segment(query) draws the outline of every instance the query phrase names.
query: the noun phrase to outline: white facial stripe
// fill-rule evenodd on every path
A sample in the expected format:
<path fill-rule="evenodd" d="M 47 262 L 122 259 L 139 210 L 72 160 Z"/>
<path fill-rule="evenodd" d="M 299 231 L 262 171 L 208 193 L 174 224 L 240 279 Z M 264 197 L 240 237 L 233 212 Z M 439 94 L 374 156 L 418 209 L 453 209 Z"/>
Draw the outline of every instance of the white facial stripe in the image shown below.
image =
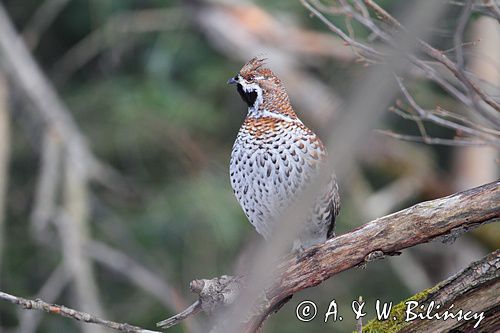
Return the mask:
<path fill-rule="evenodd" d="M 266 109 L 261 113 L 262 118 L 263 117 L 270 117 L 282 120 L 289 122 L 302 122 L 298 119 L 293 119 L 285 115 L 273 112 L 271 112 Z"/>
<path fill-rule="evenodd" d="M 249 83 L 244 79 L 240 75 L 238 82 L 242 87 L 245 92 L 257 92 L 257 97 L 255 101 L 254 105 L 248 108 L 249 115 L 256 118 L 263 117 L 271 117 L 277 119 L 284 120 L 282 121 L 301 123 L 300 119 L 293 119 L 285 115 L 273 112 L 268 111 L 267 109 L 259 110 L 259 106 L 263 103 L 263 92 L 261 88 L 258 84 L 254 83 Z M 264 76 L 254 77 L 254 80 L 259 80 L 264 79 Z"/>

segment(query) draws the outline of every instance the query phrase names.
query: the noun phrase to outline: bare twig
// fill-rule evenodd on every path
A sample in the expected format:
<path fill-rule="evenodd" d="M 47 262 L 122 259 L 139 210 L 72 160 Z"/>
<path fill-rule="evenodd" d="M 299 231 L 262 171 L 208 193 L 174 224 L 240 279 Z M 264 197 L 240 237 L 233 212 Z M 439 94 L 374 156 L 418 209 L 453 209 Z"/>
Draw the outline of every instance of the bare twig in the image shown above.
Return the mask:
<path fill-rule="evenodd" d="M 167 329 L 176 325 L 187 318 L 198 313 L 201 309 L 201 302 L 198 300 L 181 312 L 169 318 L 164 320 L 157 323 L 156 326 L 161 328 L 163 329 Z"/>
<path fill-rule="evenodd" d="M 120 273 L 124 277 L 128 279 L 137 286 L 147 292 L 156 299 L 168 309 L 173 312 L 179 312 L 185 307 L 186 303 L 176 289 L 169 285 L 164 278 L 155 274 L 125 254 L 103 243 L 93 240 L 88 242 L 85 248 L 88 254 L 94 261 Z M 201 330 L 196 322 L 187 320 L 185 324 L 190 331 L 197 332 Z"/>
<path fill-rule="evenodd" d="M 498 3 L 496 1 L 498 0 L 486 0 L 482 1 L 473 1 L 472 8 L 474 11 L 482 14 L 496 19 L 500 24 L 500 8 Z M 450 4 L 462 7 L 466 5 L 465 2 L 459 1 L 449 1 Z"/>
<path fill-rule="evenodd" d="M 464 66 L 465 62 L 463 52 L 463 37 L 465 30 L 467 24 L 471 14 L 472 6 L 472 0 L 467 0 L 465 5 L 459 18 L 456 30 L 454 36 L 455 53 L 456 53 L 457 68 L 464 74 Z"/>
<path fill-rule="evenodd" d="M 53 303 L 61 293 L 70 281 L 70 275 L 64 265 L 60 264 L 52 273 L 36 295 L 36 298 L 44 299 L 46 302 Z M 36 332 L 37 328 L 43 314 L 39 312 L 19 310 L 19 326 L 17 330 L 18 333 L 32 333 Z"/>
<path fill-rule="evenodd" d="M 462 14 L 459 18 L 454 38 L 455 45 L 454 49 L 457 56 L 457 64 L 446 56 L 446 52 L 438 50 L 414 34 L 412 29 L 408 29 L 384 9 L 372 0 L 364 0 L 364 4 L 374 12 L 376 17 L 383 23 L 379 28 L 377 21 L 372 19 L 360 4 L 360 0 L 354 2 L 354 6 L 344 0 L 339 0 L 334 12 L 328 11 L 328 7 L 322 5 L 317 1 L 311 1 L 312 4 L 304 5 L 309 9 L 313 7 L 318 7 L 314 13 L 321 11 L 335 15 L 342 15 L 356 20 L 384 42 L 407 58 L 413 65 L 424 73 L 427 78 L 437 83 L 452 96 L 468 107 L 474 108 L 477 113 L 494 125 L 500 123 L 500 117 L 491 110 L 500 111 L 500 105 L 498 101 L 481 87 L 474 75 L 464 70 L 463 43 L 463 35 L 472 11 L 480 5 L 468 0 L 466 4 L 460 3 L 463 7 Z M 402 52 L 400 45 L 395 41 L 395 37 L 401 35 L 411 42 L 415 43 L 421 52 L 432 59 L 434 64 L 440 64 L 449 77 L 445 76 L 430 65 L 427 61 L 407 52 Z M 440 125 L 458 130 L 458 128 L 464 129 L 466 126 L 439 118 L 434 112 L 426 112 L 428 119 Z M 453 140 L 427 140 L 428 136 L 420 120 L 416 119 L 423 138 L 430 143 L 448 144 Z M 487 144 L 498 146 L 498 137 L 485 138 L 485 134 L 489 136 L 486 132 L 482 132 L 478 139 Z M 342 32 L 330 21 L 322 15 L 321 20 L 333 31 L 340 36 Z M 460 133 L 465 133 L 473 137 L 478 133 L 476 127 L 470 131 L 459 130 Z M 391 58 L 386 55 L 378 59 L 378 62 L 385 63 Z M 352 40 L 357 41 L 353 39 L 344 39 L 346 43 L 350 44 Z M 491 3 L 481 8 L 491 8 Z M 454 75 L 455 81 L 451 84 L 452 78 Z M 370 53 L 364 56 L 371 57 Z"/>
<path fill-rule="evenodd" d="M 432 110 L 433 113 L 440 117 L 447 118 L 462 124 L 466 125 L 483 132 L 487 134 L 490 134 L 495 136 L 500 137 L 500 131 L 493 128 L 490 128 L 477 123 L 470 120 L 456 113 L 447 110 L 437 105 L 436 110 Z"/>
<path fill-rule="evenodd" d="M 339 1 L 342 5 L 342 11 L 336 14 L 341 14 L 351 16 L 396 50 L 401 53 L 401 47 L 392 35 L 400 35 L 404 32 L 405 38 L 411 42 L 414 38 L 421 49 L 423 44 L 427 47 L 431 47 L 420 39 L 416 38 L 414 34 L 410 34 L 408 29 L 402 26 L 400 22 L 395 19 L 382 8 L 372 1 L 365 1 L 368 6 L 373 10 L 381 20 L 392 26 L 396 30 L 388 34 L 378 27 L 374 21 L 368 16 L 360 14 L 345 1 Z M 461 83 L 460 78 L 457 80 L 461 88 L 456 88 L 431 66 L 416 56 L 408 53 L 402 52 L 406 57 L 431 80 L 438 84 L 449 93 L 467 106 L 475 108 L 488 119 L 494 123 L 496 122 L 496 117 L 492 115 L 480 105 L 478 104 L 477 99 L 471 98 L 476 95 L 470 91 L 473 89 L 465 83 Z M 335 25 L 322 15 L 322 21 L 330 28 Z M 374 62 L 383 63 L 390 59 L 387 53 L 384 57 L 378 59 Z M 365 54 L 366 62 L 372 62 L 369 58 L 371 55 Z M 436 62 L 442 65 L 446 69 L 446 65 L 441 62 Z M 333 30 L 338 33 L 339 28 Z M 320 8 L 324 11 L 324 5 Z M 465 93 L 460 90 L 466 89 Z M 347 44 L 351 41 L 345 40 Z M 471 88 L 467 90 L 467 87 Z"/>
<path fill-rule="evenodd" d="M 455 139 L 449 139 L 430 137 L 415 136 L 411 135 L 406 135 L 398 133 L 388 130 L 377 130 L 378 133 L 400 140 L 411 142 L 417 142 L 424 143 L 432 145 L 459 146 L 466 147 L 475 147 L 487 145 L 483 142 L 463 139 L 453 138 Z"/>
<path fill-rule="evenodd" d="M 32 300 L 19 297 L 6 293 L 0 291 L 0 300 L 6 301 L 15 304 L 17 304 L 28 310 L 38 310 L 74 319 L 86 323 L 91 323 L 110 328 L 121 332 L 132 333 L 161 333 L 159 332 L 145 329 L 125 323 L 121 323 L 105 320 L 90 314 L 59 305 L 47 303 L 39 299 L 35 300 Z"/>
<path fill-rule="evenodd" d="M 500 112 L 500 104 L 483 91 L 477 84 L 471 81 L 465 73 L 460 70 L 460 66 L 452 61 L 442 52 L 433 47 L 429 44 L 421 39 L 417 38 L 417 41 L 422 51 L 431 58 L 442 64 L 447 68 L 472 92 L 493 108 Z M 408 37 L 412 39 L 412 34 L 408 33 L 408 30 L 402 26 L 400 22 L 372 1 L 364 1 L 368 6 L 379 13 L 383 12 L 384 14 L 380 16 L 385 22 L 393 26 L 406 32 Z M 463 14 L 464 17 L 463 22 L 470 14 L 470 9 L 466 8 Z M 359 22 L 363 24 L 363 20 L 358 20 Z M 466 20 L 463 24 L 465 29 Z M 371 26 L 367 25 L 367 27 L 372 28 Z M 474 98 L 471 99 L 474 103 Z"/>
<path fill-rule="evenodd" d="M 51 219 L 55 217 L 56 202 L 58 186 L 60 181 L 61 163 L 62 144 L 56 133 L 49 128 L 45 131 L 41 149 L 40 164 L 37 184 L 35 192 L 34 203 L 31 216 L 31 223 L 32 233 L 36 239 L 43 239 L 44 233 Z"/>
<path fill-rule="evenodd" d="M 30 49 L 35 49 L 42 35 L 54 20 L 57 16 L 70 0 L 45 0 L 37 9 L 27 24 L 23 32 L 26 42 Z"/>
<path fill-rule="evenodd" d="M 210 315 L 219 312 L 235 301 L 240 293 L 244 278 L 240 276 L 235 277 L 224 275 L 223 276 L 211 279 L 203 279 L 195 280 L 190 283 L 190 288 L 192 292 L 197 294 L 199 298 L 197 301 L 181 312 L 167 319 L 157 323 L 157 326 L 165 329 L 173 326 L 179 323 L 185 319 L 202 311 Z"/>
<path fill-rule="evenodd" d="M 75 159 L 74 163 L 79 165 L 86 173 L 86 178 L 94 179 L 111 188 L 116 184 L 117 177 L 113 169 L 98 160 L 91 152 L 85 139 L 63 101 L 59 97 L 34 60 L 22 39 L 16 32 L 13 25 L 6 12 L 4 6 L 0 3 L 0 65 L 10 76 L 15 84 L 25 93 L 28 100 L 34 107 L 33 116 L 42 120 L 43 124 L 56 132 L 67 149 L 69 154 Z M 110 179 L 115 183 L 110 185 Z"/>
<path fill-rule="evenodd" d="M 147 9 L 128 12 L 121 12 L 110 17 L 103 26 L 93 31 L 69 49 L 56 63 L 52 71 L 54 74 L 54 80 L 60 84 L 64 82 L 76 71 L 87 63 L 96 56 L 103 50 L 123 40 L 120 36 L 135 33 L 157 32 L 182 29 L 182 12 L 177 8 L 169 8 L 167 9 Z"/>
<path fill-rule="evenodd" d="M 491 15 L 496 18 L 499 23 L 500 23 L 500 8 L 499 4 L 496 3 L 495 0 L 487 0 L 486 3 L 486 5 L 488 5 L 493 13 L 495 14 Z"/>
<path fill-rule="evenodd" d="M 306 0 L 300 0 L 303 5 L 317 17 L 332 31 L 339 36 L 342 40 L 363 52 L 365 56 L 372 58 L 378 58 L 382 57 L 382 54 L 376 50 L 353 39 L 336 26 L 329 21 L 323 14 L 314 7 Z"/>
<path fill-rule="evenodd" d="M 369 7 L 375 12 L 377 16 L 396 28 L 401 28 L 401 24 L 395 19 L 387 12 L 381 7 L 373 1 L 371 0 L 364 0 L 364 1 L 368 7 Z"/>
<path fill-rule="evenodd" d="M 420 119 L 424 120 L 428 120 L 433 122 L 437 124 L 469 135 L 474 138 L 482 139 L 482 144 L 489 143 L 496 146 L 500 146 L 500 139 L 493 135 L 485 133 L 479 130 L 470 127 L 464 126 L 454 122 L 441 118 L 432 112 L 427 111 L 420 107 L 413 98 L 404 85 L 401 78 L 396 75 L 395 77 L 398 84 L 400 88 L 408 102 L 417 113 Z M 479 143 L 481 144 L 481 140 Z"/>
<path fill-rule="evenodd" d="M 63 208 L 58 217 L 57 223 L 65 265 L 69 271 L 75 284 L 75 289 L 79 306 L 86 311 L 92 310 L 99 316 L 103 317 L 104 311 L 99 300 L 99 294 L 93 271 L 93 264 L 86 253 L 84 247 L 88 240 L 89 236 L 89 223 L 88 190 L 84 170 L 81 169 L 81 165 L 73 163 L 75 160 L 71 157 L 71 153 L 68 153 L 64 162 L 64 171 Z M 87 330 L 85 325 L 83 330 Z"/>

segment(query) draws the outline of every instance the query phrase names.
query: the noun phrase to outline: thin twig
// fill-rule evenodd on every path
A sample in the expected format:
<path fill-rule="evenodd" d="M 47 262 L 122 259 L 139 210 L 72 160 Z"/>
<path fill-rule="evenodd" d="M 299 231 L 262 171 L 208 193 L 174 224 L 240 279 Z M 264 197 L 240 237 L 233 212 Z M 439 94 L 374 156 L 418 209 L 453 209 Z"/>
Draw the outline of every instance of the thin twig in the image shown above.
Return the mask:
<path fill-rule="evenodd" d="M 483 142 L 479 141 L 475 141 L 455 138 L 453 139 L 448 139 L 429 137 L 424 138 L 419 136 L 406 135 L 397 133 L 387 130 L 376 130 L 376 132 L 396 139 L 405 141 L 414 142 L 419 142 L 428 144 L 433 145 L 458 146 L 471 147 L 486 146 L 487 144 Z"/>
<path fill-rule="evenodd" d="M 39 42 L 41 36 L 51 24 L 57 16 L 64 8 L 70 0 L 45 0 L 37 9 L 26 25 L 26 26 L 23 32 L 26 42 L 30 49 L 35 49 Z"/>
<path fill-rule="evenodd" d="M 421 39 L 412 36 L 402 24 L 391 15 L 373 1 L 364 1 L 371 9 L 375 11 L 380 19 L 394 28 L 399 31 L 404 32 L 407 38 L 414 38 L 418 44 L 421 51 L 439 63 L 443 64 L 462 84 L 470 98 L 461 95 L 453 88 L 445 83 L 445 81 L 434 74 L 428 76 L 434 80 L 458 98 L 468 106 L 473 106 L 486 118 L 495 123 L 497 122 L 495 115 L 492 115 L 478 103 L 478 97 L 498 111 L 500 111 L 500 105 L 490 96 L 483 91 L 475 82 L 471 81 L 466 73 L 461 73 L 457 65 L 450 60 L 444 53 L 436 49 Z M 339 0 L 343 5 L 346 14 L 350 15 L 363 25 L 381 38 L 390 45 L 398 49 L 398 46 L 390 35 L 384 33 L 375 25 L 373 21 L 356 12 L 346 1 Z M 422 68 L 428 74 L 433 71 L 427 66 L 424 66 L 421 60 L 412 55 L 408 54 L 407 57 L 417 66 Z"/>
<path fill-rule="evenodd" d="M 51 219 L 55 217 L 56 202 L 58 186 L 60 181 L 61 162 L 62 144 L 57 134 L 51 128 L 47 128 L 44 132 L 41 147 L 38 177 L 35 191 L 34 202 L 31 217 L 31 230 L 36 239 L 42 239 Z"/>
<path fill-rule="evenodd" d="M 383 20 L 387 23 L 397 28 L 401 28 L 402 27 L 399 21 L 398 21 L 391 16 L 388 12 L 373 1 L 371 0 L 364 0 L 364 1 L 368 7 L 369 6 L 376 14 L 379 18 Z"/>
<path fill-rule="evenodd" d="M 163 329 L 167 329 L 176 325 L 185 319 L 200 312 L 202 308 L 201 307 L 201 302 L 198 300 L 181 312 L 169 318 L 164 320 L 157 323 L 156 326 Z"/>
<path fill-rule="evenodd" d="M 182 29 L 183 23 L 181 10 L 177 8 L 169 8 L 167 9 L 148 9 L 126 12 L 121 12 L 113 15 L 107 20 L 105 24 L 90 33 L 70 48 L 55 64 L 52 71 L 53 72 L 54 80 L 60 84 L 64 82 L 76 71 L 87 63 L 104 49 L 124 40 L 119 36 L 135 33 L 160 32 L 165 31 Z"/>
<path fill-rule="evenodd" d="M 428 78 L 438 84 L 452 96 L 460 101 L 466 106 L 474 108 L 493 124 L 498 122 L 497 117 L 482 105 L 478 103 L 478 94 L 482 96 L 481 98 L 490 104 L 495 103 L 491 96 L 487 96 L 481 91 L 475 94 L 475 89 L 480 87 L 473 87 L 474 82 L 470 82 L 467 78 L 472 76 L 464 70 L 461 74 L 452 71 L 456 66 L 447 57 L 443 55 L 446 59 L 435 59 L 435 63 L 441 64 L 457 78 L 459 86 L 455 87 L 425 61 L 420 59 L 416 56 L 406 52 L 405 55 L 415 67 L 423 71 Z M 394 29 L 388 34 L 383 31 L 374 23 L 369 16 L 364 15 L 363 11 L 358 9 L 359 5 L 357 0 L 354 9 L 347 1 L 339 0 L 341 10 L 339 13 L 354 19 L 363 25 L 388 44 L 397 50 L 400 48 L 399 43 L 394 40 L 393 36 L 395 31 L 404 33 L 404 36 L 415 39 L 416 43 L 424 53 L 433 53 L 434 57 L 437 58 L 437 50 L 433 48 L 422 40 L 410 34 L 407 29 L 397 20 L 372 0 L 366 0 L 364 1 L 376 14 L 378 18 Z M 447 122 L 447 127 L 451 126 L 463 132 L 464 126 L 457 124 L 457 126 L 452 126 L 452 122 L 439 119 L 436 119 L 437 123 L 442 122 Z M 323 17 L 323 22 L 328 21 L 328 27 L 336 33 L 341 29 L 332 29 L 333 23 Z M 490 142 L 494 145 L 499 145 L 499 140 L 494 137 L 485 141 Z M 468 16 L 466 11 L 461 25 L 464 30 Z M 327 7 L 321 4 L 320 10 L 325 11 Z M 419 124 L 419 129 L 424 133 L 422 124 Z M 351 40 L 344 39 L 348 44 Z M 431 118 L 436 116 L 428 113 Z M 318 3 L 315 0 L 314 5 Z M 481 139 L 485 139 L 484 135 Z"/>
<path fill-rule="evenodd" d="M 431 45 L 419 38 L 416 38 L 422 52 L 423 52 L 428 56 L 438 62 L 443 64 L 447 68 L 471 91 L 494 109 L 500 112 L 500 104 L 494 100 L 487 94 L 475 83 L 470 80 L 466 74 L 461 72 L 458 65 L 452 61 L 442 52 L 431 46 Z M 379 16 L 387 23 L 406 32 L 407 36 L 411 38 L 411 34 L 405 29 L 399 21 L 372 1 L 365 1 L 366 4 L 375 11 L 383 14 Z M 358 21 L 364 25 L 364 20 L 357 18 Z M 368 27 L 371 25 L 365 25 Z"/>
<path fill-rule="evenodd" d="M 474 128 L 485 133 L 500 137 L 500 131 L 495 129 L 483 126 L 464 117 L 454 112 L 449 111 L 445 109 L 438 105 L 435 110 L 431 111 L 434 113 L 439 116 L 447 117 L 460 122 L 466 125 Z"/>
<path fill-rule="evenodd" d="M 462 10 L 462 12 L 458 20 L 457 28 L 456 28 L 454 36 L 454 45 L 458 70 L 464 73 L 464 64 L 465 62 L 463 54 L 463 37 L 466 26 L 471 14 L 472 2 L 471 0 L 467 0 L 465 5 Z"/>
<path fill-rule="evenodd" d="M 366 53 L 370 56 L 376 59 L 382 56 L 382 54 L 376 50 L 372 48 L 354 40 L 351 38 L 340 29 L 329 21 L 324 15 L 315 8 L 306 0 L 300 0 L 303 5 L 312 13 L 322 21 L 326 26 L 340 37 L 346 42 L 350 45 L 357 48 L 364 53 Z"/>
<path fill-rule="evenodd" d="M 66 155 L 64 163 L 64 178 L 62 198 L 63 206 L 56 221 L 60 238 L 64 263 L 72 276 L 79 306 L 86 311 L 92 310 L 98 316 L 105 316 L 105 311 L 99 299 L 100 293 L 95 279 L 93 263 L 86 253 L 84 247 L 89 238 L 89 210 L 88 185 L 84 170 L 81 169 L 81 165 L 75 164 L 75 160 L 71 157 L 71 153 Z"/>
<path fill-rule="evenodd" d="M 41 70 L 27 48 L 22 38 L 16 31 L 2 3 L 0 3 L 0 63 L 15 83 L 26 96 L 27 101 L 31 102 L 34 107 L 32 116 L 41 120 L 46 127 L 50 127 L 61 139 L 71 156 L 75 159 L 75 163 L 81 166 L 86 172 L 86 177 L 97 181 L 106 186 L 113 188 L 109 183 L 112 168 L 99 161 L 90 150 L 86 140 L 71 114 Z M 117 181 L 116 174 L 112 181 Z"/>
<path fill-rule="evenodd" d="M 399 76 L 395 75 L 395 78 L 403 94 L 411 106 L 417 113 L 420 118 L 424 120 L 428 120 L 445 127 L 459 131 L 480 139 L 484 142 L 488 142 L 493 145 L 500 146 L 500 138 L 496 138 L 495 136 L 484 133 L 475 129 L 458 124 L 454 122 L 443 119 L 437 116 L 431 112 L 425 110 L 419 106 L 403 84 L 402 80 Z M 446 142 L 441 139 L 437 142 Z"/>
<path fill-rule="evenodd" d="M 6 301 L 15 304 L 19 305 L 28 310 L 38 310 L 74 319 L 82 322 L 95 324 L 113 329 L 119 331 L 129 333 L 161 333 L 159 332 L 145 329 L 125 323 L 121 323 L 105 320 L 90 314 L 72 309 L 62 305 L 50 304 L 39 299 L 35 300 L 32 300 L 19 297 L 0 291 L 0 300 Z"/>
<path fill-rule="evenodd" d="M 497 0 L 486 0 L 482 1 L 475 1 L 472 6 L 472 10 L 481 14 L 487 16 L 491 17 L 495 19 L 500 23 L 500 8 L 496 1 Z M 465 2 L 450 0 L 452 1 L 448 1 L 449 4 L 454 5 L 459 7 L 463 7 L 466 5 Z"/>
<path fill-rule="evenodd" d="M 46 302 L 53 303 L 65 288 L 70 281 L 70 276 L 66 268 L 63 264 L 59 264 L 55 270 L 51 274 L 48 278 L 45 283 L 36 294 L 36 298 L 44 299 Z M 19 333 L 32 333 L 36 332 L 42 316 L 42 312 L 27 311 L 19 310 L 19 325 L 17 331 Z"/>
<path fill-rule="evenodd" d="M 151 295 L 159 301 L 164 307 L 173 312 L 180 311 L 184 308 L 186 303 L 181 296 L 173 286 L 169 285 L 165 278 L 151 271 L 122 252 L 96 240 L 89 240 L 85 247 L 85 251 L 95 262 L 100 264 L 119 273 L 131 282 Z M 185 324 L 189 331 L 196 332 L 200 331 L 199 325 L 194 321 L 186 321 Z"/>
<path fill-rule="evenodd" d="M 495 0 L 487 0 L 485 4 L 487 7 L 488 5 L 491 10 L 492 16 L 496 18 L 499 23 L 500 23 L 500 7 L 496 2 Z"/>

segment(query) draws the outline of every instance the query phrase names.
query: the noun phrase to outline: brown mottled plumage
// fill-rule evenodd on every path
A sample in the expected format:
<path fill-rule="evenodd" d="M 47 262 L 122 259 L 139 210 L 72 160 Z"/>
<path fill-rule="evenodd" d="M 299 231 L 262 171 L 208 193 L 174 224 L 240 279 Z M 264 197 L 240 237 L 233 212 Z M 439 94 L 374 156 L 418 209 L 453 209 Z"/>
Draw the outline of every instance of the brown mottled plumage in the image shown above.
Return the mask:
<path fill-rule="evenodd" d="M 235 141 L 231 155 L 230 170 L 231 183 L 236 196 L 249 220 L 260 234 L 269 241 L 275 232 L 276 220 L 284 210 L 294 204 L 300 192 L 317 172 L 326 155 L 325 149 L 320 139 L 299 120 L 293 109 L 281 80 L 269 69 L 264 67 L 264 59 L 253 58 L 240 70 L 239 74 L 229 80 L 228 83 L 235 84 L 240 95 L 247 104 L 248 113 Z M 334 177 L 320 191 L 305 227 L 294 244 L 294 249 L 299 250 L 324 241 L 333 235 L 334 222 L 340 206 L 338 187 Z"/>

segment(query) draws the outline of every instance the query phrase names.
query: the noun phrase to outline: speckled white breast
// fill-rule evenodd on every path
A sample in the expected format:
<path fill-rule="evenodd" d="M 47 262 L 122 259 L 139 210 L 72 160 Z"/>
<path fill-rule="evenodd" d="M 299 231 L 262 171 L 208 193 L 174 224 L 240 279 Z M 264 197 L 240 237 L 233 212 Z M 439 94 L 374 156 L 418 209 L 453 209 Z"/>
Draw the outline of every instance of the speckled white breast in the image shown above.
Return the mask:
<path fill-rule="evenodd" d="M 317 172 L 326 154 L 322 144 L 313 132 L 306 128 L 298 119 L 290 120 L 267 117 L 255 118 L 248 118 L 240 129 L 232 151 L 230 165 L 230 177 L 233 190 L 248 219 L 260 234 L 267 240 L 271 237 L 277 217 L 295 200 L 297 196 Z M 338 209 L 338 191 L 336 183 L 333 179 L 318 195 L 318 199 L 315 206 L 311 208 L 311 217 L 300 239 L 302 246 L 306 247 L 325 240 L 334 218 Z"/>

